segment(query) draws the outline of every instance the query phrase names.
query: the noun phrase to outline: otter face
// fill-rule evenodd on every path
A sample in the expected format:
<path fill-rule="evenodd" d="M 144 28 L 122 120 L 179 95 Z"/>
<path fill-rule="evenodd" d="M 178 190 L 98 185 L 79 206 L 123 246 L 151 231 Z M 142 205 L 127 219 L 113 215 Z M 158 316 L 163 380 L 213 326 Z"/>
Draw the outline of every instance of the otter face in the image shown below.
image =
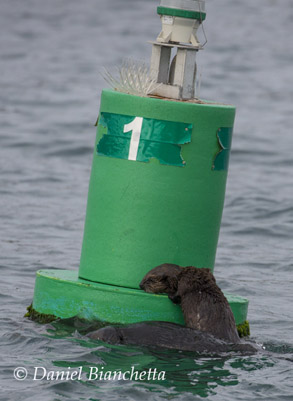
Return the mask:
<path fill-rule="evenodd" d="M 173 264 L 169 264 L 165 263 L 154 268 L 147 273 L 142 280 L 140 284 L 140 288 L 149 293 L 167 293 L 168 295 L 172 295 L 177 291 L 178 277 L 182 270 L 180 266 Z"/>

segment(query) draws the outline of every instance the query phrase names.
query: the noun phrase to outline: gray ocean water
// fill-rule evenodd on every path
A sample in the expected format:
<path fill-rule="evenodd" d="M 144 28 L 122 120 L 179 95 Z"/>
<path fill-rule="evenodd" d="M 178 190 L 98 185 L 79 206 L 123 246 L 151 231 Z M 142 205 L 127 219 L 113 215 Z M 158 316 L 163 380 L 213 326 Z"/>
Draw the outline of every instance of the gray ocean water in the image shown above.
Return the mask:
<path fill-rule="evenodd" d="M 215 401 L 254 400 L 280 401 L 293 400 L 293 298 L 292 294 L 293 214 L 293 0 L 247 0 L 243 2 L 231 0 L 207 0 L 207 19 L 204 26 L 208 42 L 197 58 L 201 77 L 201 98 L 235 104 L 237 110 L 225 206 L 215 268 L 216 279 L 225 291 L 248 297 L 250 301 L 249 316 L 252 340 L 265 347 L 267 351 L 251 356 L 229 354 L 215 357 L 136 347 L 117 347 L 87 341 L 71 327 L 60 324 L 40 325 L 22 317 L 32 300 L 36 270 L 43 268 L 78 269 L 95 132 L 101 89 L 107 86 L 100 74 L 103 68 L 119 66 L 125 57 L 149 60 L 151 49 L 148 40 L 154 40 L 160 29 L 156 0 L 0 0 L 0 169 L 1 323 L 0 328 L 1 400 L 59 401 L 64 400 L 182 400 L 205 399 Z M 32 376 L 33 366 L 42 366 L 49 370 L 95 366 L 110 369 L 127 369 L 132 366 L 142 370 L 155 367 L 166 372 L 166 381 L 62 381 L 33 381 Z M 15 367 L 26 367 L 30 373 L 26 380 L 18 381 L 12 377 Z"/>

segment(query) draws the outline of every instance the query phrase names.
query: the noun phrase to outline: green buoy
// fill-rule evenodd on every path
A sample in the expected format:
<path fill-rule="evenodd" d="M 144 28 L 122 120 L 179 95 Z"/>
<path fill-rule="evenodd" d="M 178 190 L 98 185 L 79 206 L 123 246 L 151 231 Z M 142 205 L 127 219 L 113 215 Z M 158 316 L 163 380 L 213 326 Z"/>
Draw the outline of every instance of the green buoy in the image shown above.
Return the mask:
<path fill-rule="evenodd" d="M 192 58 L 200 47 L 193 44 L 170 43 L 162 34 L 159 41 L 153 42 L 153 47 L 150 75 L 140 76 L 142 70 L 132 71 L 127 83 L 121 82 L 116 90 L 104 90 L 102 93 L 89 189 L 83 244 L 79 271 L 63 270 L 39 270 L 37 274 L 32 309 L 35 314 L 65 318 L 77 315 L 85 318 L 117 323 L 128 323 L 151 320 L 167 321 L 184 324 L 180 306 L 173 304 L 166 295 L 148 294 L 139 289 L 139 284 L 144 275 L 152 268 L 163 263 L 172 263 L 184 266 L 208 267 L 213 271 L 223 208 L 235 111 L 233 106 L 204 102 L 194 99 L 195 64 Z M 246 326 L 248 302 L 245 298 L 226 294 L 238 325 Z M 169 48 L 176 46 L 177 57 L 171 61 Z M 175 13 L 177 17 L 184 18 L 184 13 Z"/>

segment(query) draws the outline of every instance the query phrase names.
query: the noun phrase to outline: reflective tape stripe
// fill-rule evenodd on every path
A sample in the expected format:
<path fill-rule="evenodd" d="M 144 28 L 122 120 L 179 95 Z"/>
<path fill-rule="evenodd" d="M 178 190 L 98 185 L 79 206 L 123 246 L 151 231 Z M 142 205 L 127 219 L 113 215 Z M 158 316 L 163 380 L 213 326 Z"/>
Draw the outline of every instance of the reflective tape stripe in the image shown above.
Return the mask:
<path fill-rule="evenodd" d="M 97 154 L 105 156 L 144 162 L 148 162 L 152 158 L 157 158 L 162 164 L 166 164 L 183 167 L 185 164 L 180 154 L 182 145 L 191 141 L 192 124 L 153 119 L 102 112 L 99 124 L 107 128 L 107 133 L 103 135 L 97 146 Z"/>

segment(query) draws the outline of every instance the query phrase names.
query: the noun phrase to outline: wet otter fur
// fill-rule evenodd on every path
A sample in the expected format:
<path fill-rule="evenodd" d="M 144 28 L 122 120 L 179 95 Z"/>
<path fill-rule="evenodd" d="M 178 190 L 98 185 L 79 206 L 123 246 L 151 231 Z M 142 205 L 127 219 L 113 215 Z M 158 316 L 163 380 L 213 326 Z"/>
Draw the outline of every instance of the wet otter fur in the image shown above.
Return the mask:
<path fill-rule="evenodd" d="M 174 303 L 180 303 L 185 321 L 187 327 L 208 333 L 218 338 L 234 344 L 241 342 L 237 332 L 234 316 L 228 302 L 220 288 L 219 288 L 213 275 L 209 269 L 205 268 L 196 268 L 191 266 L 185 267 L 180 267 L 176 265 L 164 264 L 155 268 L 148 272 L 141 282 L 139 286 L 147 292 L 160 293 L 165 292 Z"/>
<path fill-rule="evenodd" d="M 208 269 L 199 269 L 192 267 L 182 267 L 172 264 L 162 264 L 149 271 L 140 283 L 140 287 L 147 292 L 158 293 L 166 293 L 173 302 L 181 304 L 187 327 L 168 322 L 143 322 L 120 326 L 116 325 L 103 327 L 86 335 L 91 339 L 103 341 L 112 344 L 123 344 L 143 346 L 152 346 L 211 354 L 234 351 L 249 354 L 256 352 L 256 347 L 246 343 L 241 343 L 237 332 L 233 314 L 225 297 L 217 285 L 214 277 Z"/>
<path fill-rule="evenodd" d="M 136 323 L 125 326 L 107 326 L 87 334 L 87 337 L 93 340 L 98 340 L 112 344 L 121 344 L 141 346 L 152 347 L 159 347 L 169 349 L 175 349 L 183 351 L 190 351 L 199 353 L 214 354 L 219 354 L 225 352 L 239 352 L 243 354 L 251 354 L 256 352 L 255 348 L 249 344 L 244 343 L 240 344 L 231 344 L 217 338 L 207 333 L 169 322 L 155 322 L 146 322 Z"/>

